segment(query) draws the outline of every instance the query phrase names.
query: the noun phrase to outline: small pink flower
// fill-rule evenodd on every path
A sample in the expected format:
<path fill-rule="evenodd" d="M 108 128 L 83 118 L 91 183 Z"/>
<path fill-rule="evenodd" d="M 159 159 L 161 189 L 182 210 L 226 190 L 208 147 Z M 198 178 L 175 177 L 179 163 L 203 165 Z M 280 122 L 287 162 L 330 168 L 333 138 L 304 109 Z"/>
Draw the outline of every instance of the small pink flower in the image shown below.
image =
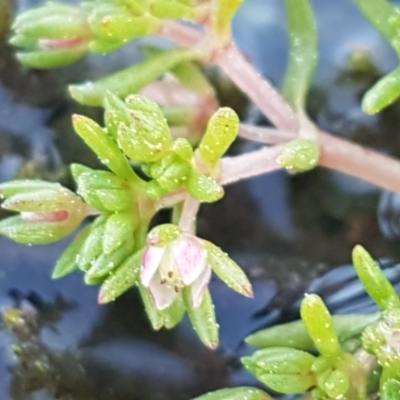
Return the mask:
<path fill-rule="evenodd" d="M 144 287 L 149 288 L 157 309 L 162 310 L 168 308 L 180 295 L 181 290 L 186 287 L 190 287 L 192 303 L 194 308 L 199 307 L 202 301 L 204 293 L 210 280 L 211 274 L 211 268 L 207 260 L 207 251 L 203 246 L 201 240 L 190 234 L 186 233 L 182 233 L 178 238 L 168 243 L 161 246 L 157 246 L 157 239 L 153 237 L 149 237 L 149 244 L 143 256 L 141 271 L 141 281 Z"/>

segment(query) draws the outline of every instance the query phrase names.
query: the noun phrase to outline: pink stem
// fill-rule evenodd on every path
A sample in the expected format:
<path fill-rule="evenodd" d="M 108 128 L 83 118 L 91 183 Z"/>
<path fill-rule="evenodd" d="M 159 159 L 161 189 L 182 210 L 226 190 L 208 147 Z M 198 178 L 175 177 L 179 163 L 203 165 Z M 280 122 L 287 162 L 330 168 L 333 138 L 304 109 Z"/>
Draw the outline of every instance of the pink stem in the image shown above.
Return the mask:
<path fill-rule="evenodd" d="M 283 145 L 277 145 L 272 147 L 264 147 L 259 150 L 232 157 L 225 157 L 221 160 L 220 167 L 220 176 L 219 183 L 223 185 L 231 184 L 240 180 L 266 173 L 282 168 L 276 161 L 283 148 Z"/>
<path fill-rule="evenodd" d="M 319 162 L 319 165 L 333 169 L 364 180 L 391 191 L 400 192 L 400 162 L 386 155 L 380 154 L 353 143 L 332 136 L 326 133 L 321 132 L 319 137 L 321 154 Z"/>
<path fill-rule="evenodd" d="M 204 36 L 204 35 L 200 30 L 196 30 L 180 23 L 175 22 L 171 21 L 165 21 L 161 26 L 158 33 L 161 36 L 179 44 L 180 45 L 186 47 L 192 47 L 200 41 Z"/>
<path fill-rule="evenodd" d="M 358 145 L 333 136 L 321 131 L 319 133 L 319 141 L 321 154 L 319 162 L 319 165 L 325 167 L 359 178 L 391 191 L 400 192 L 400 162 L 386 155 L 381 154 Z M 281 132 L 273 129 L 241 124 L 240 136 L 263 143 L 274 144 L 282 144 L 295 138 L 294 134 L 289 132 Z M 247 163 L 248 177 L 257 175 L 259 170 L 259 160 L 255 155 L 255 151 L 244 155 L 231 158 L 232 169 L 229 168 L 224 170 L 224 183 L 230 183 L 235 180 L 235 174 L 241 174 L 241 169 L 240 164 Z M 229 159 L 225 158 L 221 162 L 222 166 Z M 277 146 L 267 149 L 272 152 Z M 243 157 L 244 161 L 240 161 L 238 157 Z M 235 158 L 240 163 L 236 164 Z M 238 164 L 238 169 L 234 168 Z M 250 172 L 254 168 L 254 173 Z"/>
<path fill-rule="evenodd" d="M 239 137 L 258 142 L 268 144 L 278 144 L 290 141 L 297 137 L 296 133 L 287 131 L 283 131 L 272 128 L 261 127 L 248 124 L 241 124 L 240 126 Z"/>
<path fill-rule="evenodd" d="M 185 199 L 181 216 L 179 223 L 180 228 L 185 232 L 194 233 L 196 224 L 196 217 L 200 207 L 200 202 L 192 197 L 188 194 Z"/>
<path fill-rule="evenodd" d="M 161 198 L 155 202 L 155 206 L 154 207 L 157 211 L 162 209 L 163 208 L 168 208 L 173 206 L 185 200 L 186 196 L 186 191 L 182 190 L 179 190 Z"/>
<path fill-rule="evenodd" d="M 282 98 L 272 85 L 259 74 L 250 63 L 248 63 L 232 42 L 228 47 L 220 50 L 215 54 L 213 60 L 254 103 L 272 123 L 278 128 L 283 130 L 294 131 L 298 131 L 298 122 L 295 115 L 289 106 Z"/>
<path fill-rule="evenodd" d="M 211 62 L 217 64 L 232 80 L 258 107 L 269 119 L 276 127 L 283 130 L 294 131 L 298 131 L 298 122 L 296 116 L 292 110 L 272 85 L 259 74 L 249 62 L 248 63 L 232 42 L 227 46 L 218 50 L 213 54 Z M 186 47 L 193 47 L 197 45 L 201 52 L 201 40 L 207 38 L 202 33 L 182 24 L 168 21 L 163 24 L 159 32 L 160 35 Z"/>

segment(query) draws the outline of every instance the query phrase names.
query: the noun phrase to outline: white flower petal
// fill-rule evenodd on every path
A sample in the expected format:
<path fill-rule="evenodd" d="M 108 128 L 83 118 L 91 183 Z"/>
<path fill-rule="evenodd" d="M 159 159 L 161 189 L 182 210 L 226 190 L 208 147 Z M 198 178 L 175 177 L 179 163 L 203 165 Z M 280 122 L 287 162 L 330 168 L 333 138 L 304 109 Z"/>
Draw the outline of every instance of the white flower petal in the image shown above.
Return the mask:
<path fill-rule="evenodd" d="M 207 252 L 196 238 L 190 235 L 185 235 L 175 242 L 172 247 L 175 263 L 183 283 L 186 287 L 191 284 L 200 276 L 207 266 Z"/>
<path fill-rule="evenodd" d="M 161 311 L 169 307 L 175 301 L 179 294 L 171 285 L 161 284 L 161 280 L 159 274 L 156 274 L 155 279 L 152 280 L 150 284 L 149 289 L 155 303 L 156 308 Z"/>
<path fill-rule="evenodd" d="M 144 253 L 142 261 L 141 270 L 141 281 L 144 287 L 149 287 L 151 281 L 153 277 L 160 265 L 160 263 L 164 254 L 165 247 L 148 246 Z"/>
<path fill-rule="evenodd" d="M 211 277 L 211 272 L 212 272 L 211 268 L 207 264 L 207 266 L 203 272 L 198 278 L 191 286 L 192 302 L 194 308 L 196 308 L 200 306 L 203 298 L 204 293 L 207 287 Z"/>

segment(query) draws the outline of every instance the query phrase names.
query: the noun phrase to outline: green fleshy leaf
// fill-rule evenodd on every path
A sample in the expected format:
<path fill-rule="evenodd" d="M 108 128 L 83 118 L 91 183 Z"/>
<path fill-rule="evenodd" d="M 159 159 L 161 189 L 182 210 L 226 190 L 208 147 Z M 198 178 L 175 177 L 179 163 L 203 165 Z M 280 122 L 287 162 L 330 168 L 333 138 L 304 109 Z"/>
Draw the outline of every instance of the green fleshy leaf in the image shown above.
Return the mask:
<path fill-rule="evenodd" d="M 286 394 L 300 394 L 305 392 L 315 385 L 315 379 L 312 373 L 307 374 L 297 375 L 271 374 L 267 374 L 259 376 L 258 379 L 263 383 L 275 391 Z"/>
<path fill-rule="evenodd" d="M 68 235 L 78 227 L 67 222 L 27 222 L 22 220 L 20 216 L 13 216 L 0 221 L 0 235 L 3 235 L 19 243 L 30 245 L 41 245 L 54 243 Z"/>
<path fill-rule="evenodd" d="M 85 46 L 78 46 L 71 49 L 47 50 L 42 50 L 34 51 L 23 53 L 17 53 L 17 57 L 22 64 L 28 67 L 38 69 L 54 69 L 63 67 L 73 63 L 84 57 L 87 51 Z"/>
<path fill-rule="evenodd" d="M 76 182 L 82 173 L 92 172 L 96 171 L 84 165 L 76 163 L 70 165 L 70 169 L 72 176 L 73 177 Z"/>
<path fill-rule="evenodd" d="M 192 325 L 202 342 L 208 347 L 214 349 L 218 347 L 219 340 L 218 327 L 215 315 L 214 305 L 208 289 L 205 292 L 202 302 L 198 308 L 194 308 L 192 304 L 191 295 L 190 290 L 184 289 L 183 296 L 187 311 Z"/>
<path fill-rule="evenodd" d="M 214 25 L 214 30 L 219 40 L 226 44 L 231 38 L 231 23 L 234 16 L 241 4 L 242 4 L 243 0 L 216 0 L 216 6 L 215 15 L 213 19 Z"/>
<path fill-rule="evenodd" d="M 316 358 L 312 366 L 312 371 L 318 374 L 325 373 L 326 371 L 330 372 L 332 369 L 332 362 L 328 359 L 325 357 L 321 356 L 317 358 Z"/>
<path fill-rule="evenodd" d="M 182 160 L 187 161 L 191 161 L 193 157 L 193 149 L 188 140 L 184 138 L 175 138 L 171 147 L 171 152 L 173 153 L 177 156 Z"/>
<path fill-rule="evenodd" d="M 173 74 L 180 83 L 189 89 L 201 94 L 210 94 L 214 92 L 214 89 L 201 70 L 196 64 L 190 61 L 186 61 L 178 64 L 174 67 L 170 69 L 171 74 Z M 142 51 L 147 59 L 165 52 L 165 50 L 158 48 L 150 46 L 142 47 Z"/>
<path fill-rule="evenodd" d="M 149 319 L 154 330 L 160 330 L 164 325 L 164 321 L 162 313 L 156 309 L 154 302 L 149 292 L 148 288 L 145 288 L 139 281 L 138 286 L 141 296 L 145 309 L 147 315 Z"/>
<path fill-rule="evenodd" d="M 274 347 L 256 351 L 251 357 L 245 357 L 241 360 L 245 367 L 256 376 L 267 374 L 278 374 L 289 375 L 302 374 L 311 371 L 316 358 L 308 353 L 300 350 L 284 347 Z"/>
<path fill-rule="evenodd" d="M 213 270 L 223 282 L 227 284 L 230 288 L 247 297 L 253 297 L 253 292 L 251 284 L 242 269 L 224 252 L 218 247 L 207 241 L 203 241 L 204 246 L 207 250 L 209 264 Z"/>
<path fill-rule="evenodd" d="M 75 271 L 78 267 L 76 260 L 79 250 L 86 239 L 90 233 L 91 229 L 91 225 L 88 225 L 76 236 L 62 255 L 58 260 L 52 274 L 52 279 L 58 279 L 70 274 Z"/>
<path fill-rule="evenodd" d="M 364 96 L 362 103 L 362 108 L 365 113 L 371 115 L 375 114 L 381 111 L 388 106 L 397 100 L 400 96 L 400 68 L 397 69 L 385 76 L 376 83 L 373 87 L 368 90 Z"/>
<path fill-rule="evenodd" d="M 120 124 L 118 129 L 117 136 L 118 145 L 128 157 L 136 161 L 143 162 L 153 162 L 163 157 L 169 149 L 172 143 L 171 133 L 164 117 L 160 120 L 154 116 L 146 114 L 142 112 L 131 111 L 134 119 L 134 124 L 128 126 L 124 124 Z"/>
<path fill-rule="evenodd" d="M 99 303 L 102 304 L 108 303 L 113 301 L 129 289 L 137 284 L 139 279 L 141 263 L 144 251 L 141 250 L 128 257 L 104 282 L 101 287 L 99 294 Z"/>
<path fill-rule="evenodd" d="M 273 400 L 269 395 L 259 389 L 247 387 L 239 387 L 235 388 L 222 389 L 214 392 L 208 393 L 199 397 L 197 397 L 193 400 L 256 400 Z"/>
<path fill-rule="evenodd" d="M 265 329 L 251 335 L 246 338 L 246 342 L 250 345 L 263 348 L 266 347 L 277 347 L 288 346 L 303 350 L 312 351 L 316 350 L 314 344 L 307 331 L 303 321 L 299 320 Z M 358 315 L 339 315 L 333 317 L 335 330 L 341 342 L 345 341 L 360 335 L 365 328 L 379 319 L 379 313 L 374 314 Z"/>
<path fill-rule="evenodd" d="M 9 39 L 9 42 L 12 46 L 22 48 L 28 49 L 32 49 L 36 48 L 37 44 L 37 39 L 30 36 L 28 36 L 20 34 L 15 34 L 15 35 L 10 38 L 12 39 Z"/>
<path fill-rule="evenodd" d="M 105 254 L 109 254 L 113 252 L 121 246 L 129 237 L 133 237 L 134 229 L 133 215 L 130 213 L 114 213 L 107 219 L 103 239 L 103 249 Z"/>
<path fill-rule="evenodd" d="M 165 169 L 161 176 L 156 180 L 164 190 L 168 192 L 176 191 L 182 187 L 186 181 L 188 176 L 192 169 L 190 163 L 186 161 L 176 160 L 176 162 L 172 163 L 169 167 Z"/>
<path fill-rule="evenodd" d="M 191 7 L 181 3 L 180 1 L 172 0 L 158 0 L 150 4 L 150 11 L 154 16 L 158 18 L 169 19 L 175 19 L 194 20 L 196 15 L 194 7 Z"/>
<path fill-rule="evenodd" d="M 162 224 L 153 228 L 148 234 L 148 242 L 156 246 L 163 247 L 178 239 L 182 233 L 181 229 L 177 225 L 171 224 Z"/>
<path fill-rule="evenodd" d="M 395 25 L 393 22 L 392 17 L 395 16 L 398 11 L 396 6 L 385 0 L 375 0 L 371 1 L 361 0 L 355 0 L 355 2 L 362 13 L 369 21 L 377 31 L 381 33 L 389 42 L 393 41 L 398 35 L 398 32 Z"/>
<path fill-rule="evenodd" d="M 210 165 L 215 165 L 225 153 L 236 138 L 239 131 L 240 122 L 236 113 L 231 108 L 224 107 L 216 111 L 210 119 L 208 123 L 207 129 L 203 137 L 197 150 L 201 157 Z"/>
<path fill-rule="evenodd" d="M 38 190 L 30 192 L 19 193 L 12 196 L 3 202 L 2 206 L 4 209 L 21 212 L 36 212 L 41 213 L 61 211 L 65 210 L 68 211 L 72 208 L 79 207 L 81 200 L 73 193 L 67 189 L 60 186 L 57 190 L 52 189 L 44 190 Z"/>
<path fill-rule="evenodd" d="M 289 41 L 290 45 L 288 65 L 285 77 L 283 92 L 285 99 L 297 110 L 303 110 L 307 93 L 316 68 L 318 55 L 317 28 L 311 4 L 309 0 L 285 0 L 285 4 L 287 15 L 287 22 L 289 34 Z"/>
<path fill-rule="evenodd" d="M 314 168 L 318 165 L 319 157 L 320 156 L 318 144 L 314 141 L 307 139 L 298 138 L 292 141 L 285 145 L 283 149 L 281 154 L 277 160 L 279 164 L 287 169 L 292 172 L 299 172 L 299 173 L 308 171 Z"/>
<path fill-rule="evenodd" d="M 17 16 L 12 26 L 13 29 L 16 30 L 22 29 L 25 24 L 29 24 L 32 21 L 41 20 L 39 19 L 46 18 L 52 14 L 69 14 L 71 11 L 76 13 L 77 10 L 79 14 L 79 9 L 58 3 L 51 2 L 53 3 L 49 3 L 42 7 L 32 9 L 22 13 Z"/>
<path fill-rule="evenodd" d="M 189 50 L 176 48 L 150 59 L 95 82 L 91 82 L 77 85 L 71 85 L 69 89 L 72 96 L 79 103 L 92 106 L 101 106 L 103 103 L 103 99 L 107 91 L 110 91 L 122 98 L 128 96 L 129 94 L 136 93 L 152 82 L 157 79 L 174 66 L 184 61 L 197 57 L 199 55 Z"/>
<path fill-rule="evenodd" d="M 185 305 L 182 296 L 178 296 L 178 297 L 171 306 L 164 310 L 157 310 L 148 288 L 143 287 L 143 286 L 139 281 L 138 285 L 139 289 L 145 308 L 147 314 L 152 325 L 153 329 L 158 330 L 164 327 L 170 329 L 177 325 L 182 319 L 185 313 Z"/>
<path fill-rule="evenodd" d="M 129 9 L 131 14 L 141 16 L 139 15 L 147 14 L 149 4 L 148 0 L 135 0 L 134 2 L 129 0 L 116 0 L 116 4 L 121 5 L 119 6 L 125 7 Z"/>
<path fill-rule="evenodd" d="M 118 40 L 122 44 L 126 44 L 128 41 L 138 37 L 150 34 L 154 32 L 158 25 L 157 21 L 148 15 L 143 15 L 139 17 L 132 16 L 130 13 L 125 11 L 120 7 L 109 4 L 103 4 L 95 8 L 89 16 L 88 20 L 92 30 L 96 36 L 103 38 Z"/>
<path fill-rule="evenodd" d="M 83 17 L 80 13 L 79 9 L 75 8 L 69 8 L 60 13 L 60 11 L 53 13 L 49 9 L 49 14 L 40 18 L 33 18 L 18 26 L 17 33 L 30 37 L 39 39 L 43 38 L 50 39 L 65 39 L 78 38 L 86 34 L 87 36 L 88 28 Z"/>
<path fill-rule="evenodd" d="M 140 94 L 132 94 L 127 96 L 125 100 L 127 107 L 131 110 L 144 113 L 146 116 L 150 117 L 152 116 L 159 120 L 164 120 L 162 111 L 157 103 Z"/>
<path fill-rule="evenodd" d="M 111 134 L 114 139 L 117 140 L 117 135 L 119 127 L 122 124 L 128 126 L 131 124 L 131 120 L 129 116 L 129 109 L 125 102 L 123 101 L 117 96 L 114 93 L 107 91 L 104 98 L 105 119 L 105 123 L 109 134 Z"/>
<path fill-rule="evenodd" d="M 224 190 L 222 186 L 218 184 L 216 180 L 211 177 L 203 175 L 194 170 L 192 170 L 187 179 L 186 184 L 186 188 L 192 197 L 193 197 L 201 202 L 211 203 L 220 200 L 224 194 Z"/>
<path fill-rule="evenodd" d="M 159 183 L 155 180 L 151 180 L 153 181 L 148 182 L 145 190 L 146 194 L 150 199 L 157 200 L 164 196 L 168 194 L 168 191 L 167 191 L 161 187 Z"/>
<path fill-rule="evenodd" d="M 73 124 L 76 131 L 90 148 L 96 153 L 100 160 L 105 165 L 118 176 L 124 177 L 130 179 L 135 178 L 134 173 L 128 162 L 120 150 L 115 143 L 99 125 L 89 118 L 79 115 L 73 115 Z"/>
<path fill-rule="evenodd" d="M 131 189 L 125 180 L 107 171 L 94 171 L 90 172 L 84 172 L 80 174 L 77 180 L 78 192 L 88 204 L 100 211 L 105 212 L 122 212 L 132 208 L 133 196 Z"/>
<path fill-rule="evenodd" d="M 382 310 L 392 309 L 400 307 L 400 300 L 395 290 L 378 265 L 366 251 L 359 245 L 353 249 L 353 261 L 357 274 L 370 297 L 371 297 Z"/>
<path fill-rule="evenodd" d="M 49 182 L 40 180 L 15 180 L 0 184 L 0 198 L 7 198 L 14 195 L 24 193 L 29 193 L 33 191 L 42 190 L 58 190 L 63 187 L 58 183 Z"/>
<path fill-rule="evenodd" d="M 90 53 L 104 55 L 115 51 L 119 49 L 125 45 L 123 41 L 115 39 L 111 39 L 106 37 L 104 38 L 99 38 L 91 41 L 88 45 L 88 49 Z M 70 88 L 70 93 L 73 98 L 73 93 L 71 87 Z"/>
<path fill-rule="evenodd" d="M 182 62 L 171 69 L 171 73 L 177 78 L 179 82 L 189 89 L 194 91 L 200 94 L 205 94 L 210 95 L 214 93 L 214 89 L 199 67 L 195 63 L 191 62 Z"/>
<path fill-rule="evenodd" d="M 106 277 L 119 267 L 129 256 L 133 252 L 134 246 L 134 238 L 130 236 L 113 252 L 107 254 L 103 252 L 97 258 L 86 273 L 86 277 L 90 280 L 95 280 L 99 278 Z M 104 232 L 103 234 L 103 242 L 104 240 Z"/>
<path fill-rule="evenodd" d="M 350 388 L 350 383 L 346 373 L 340 370 L 336 369 L 331 372 L 327 372 L 325 378 L 325 374 L 322 375 L 323 379 L 318 379 L 318 387 L 324 391 L 328 396 L 329 398 L 336 399 L 344 398 L 348 392 Z"/>
<path fill-rule="evenodd" d="M 171 329 L 177 325 L 183 318 L 185 314 L 186 310 L 184 302 L 182 296 L 178 296 L 178 297 L 171 306 L 161 312 L 163 316 L 163 320 L 164 320 L 163 324 L 167 329 Z"/>
<path fill-rule="evenodd" d="M 301 316 L 304 323 L 311 338 L 313 339 L 315 346 L 322 355 L 331 358 L 338 358 L 342 353 L 331 315 L 330 314 L 320 297 L 314 294 L 306 294 L 301 305 Z"/>
<path fill-rule="evenodd" d="M 387 379 L 381 384 L 381 388 L 379 393 L 380 395 L 381 400 L 397 400 L 399 399 L 400 387 L 400 382 L 399 380 L 391 379 Z"/>
<path fill-rule="evenodd" d="M 102 244 L 105 225 L 108 215 L 100 215 L 91 225 L 91 229 L 90 233 L 87 238 L 82 245 L 77 255 L 76 260 L 78 266 L 82 271 L 87 271 L 102 252 Z"/>

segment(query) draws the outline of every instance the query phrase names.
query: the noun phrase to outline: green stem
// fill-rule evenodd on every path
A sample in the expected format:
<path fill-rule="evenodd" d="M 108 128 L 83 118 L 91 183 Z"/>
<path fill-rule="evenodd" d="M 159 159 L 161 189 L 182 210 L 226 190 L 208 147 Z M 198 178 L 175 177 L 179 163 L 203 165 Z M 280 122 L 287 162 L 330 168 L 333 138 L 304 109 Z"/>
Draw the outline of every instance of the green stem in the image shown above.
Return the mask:
<path fill-rule="evenodd" d="M 178 225 L 182 214 L 183 208 L 183 202 L 181 202 L 173 206 L 172 211 L 172 223 Z"/>
<path fill-rule="evenodd" d="M 389 22 L 392 17 L 397 14 L 397 9 L 393 6 L 386 0 L 355 0 L 355 1 L 361 12 L 364 16 L 374 27 L 377 31 L 381 34 L 390 42 L 395 39 L 397 35 L 395 27 Z"/>
<path fill-rule="evenodd" d="M 283 89 L 283 93 L 286 100 L 297 110 L 301 110 L 304 106 L 306 95 L 313 75 L 316 67 L 318 54 L 317 51 L 317 34 L 316 25 L 312 9 L 309 0 L 285 0 L 290 49 L 289 56 L 289 61 L 286 73 Z"/>
<path fill-rule="evenodd" d="M 149 224 L 145 221 L 141 221 L 138 225 L 136 229 L 134 234 L 135 236 L 135 252 L 140 250 L 144 248 L 146 245 L 147 235 Z"/>

